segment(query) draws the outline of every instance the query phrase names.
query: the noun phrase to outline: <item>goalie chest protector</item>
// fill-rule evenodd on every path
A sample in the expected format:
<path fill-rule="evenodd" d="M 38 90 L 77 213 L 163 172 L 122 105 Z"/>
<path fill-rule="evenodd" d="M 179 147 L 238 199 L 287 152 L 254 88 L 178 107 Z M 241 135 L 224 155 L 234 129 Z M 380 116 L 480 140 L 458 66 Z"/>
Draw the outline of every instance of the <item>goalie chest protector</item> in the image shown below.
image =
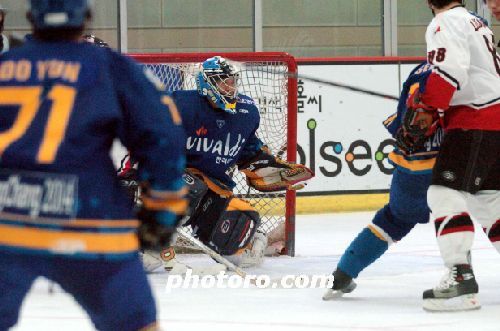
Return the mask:
<path fill-rule="evenodd" d="M 262 142 L 256 137 L 255 133 L 259 126 L 260 116 L 254 101 L 250 97 L 239 94 L 236 106 L 236 114 L 231 114 L 219 109 L 214 109 L 209 103 L 205 97 L 200 96 L 196 90 L 176 91 L 171 94 L 181 114 L 187 138 L 186 144 L 187 162 L 188 167 L 198 169 L 208 176 L 217 180 L 232 189 L 235 185 L 231 177 L 231 171 L 233 167 L 241 157 L 249 157 L 261 149 Z"/>

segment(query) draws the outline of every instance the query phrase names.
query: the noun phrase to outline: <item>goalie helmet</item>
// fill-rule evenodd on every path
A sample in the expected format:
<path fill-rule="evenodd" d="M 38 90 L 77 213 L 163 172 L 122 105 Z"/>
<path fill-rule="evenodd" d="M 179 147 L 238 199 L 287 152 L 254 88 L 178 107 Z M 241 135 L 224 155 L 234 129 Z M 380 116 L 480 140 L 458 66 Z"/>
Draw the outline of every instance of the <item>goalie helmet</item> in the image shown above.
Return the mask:
<path fill-rule="evenodd" d="M 28 0 L 28 11 L 32 17 L 34 26 L 38 29 L 65 28 L 77 28 L 83 26 L 88 16 L 94 0 Z"/>
<path fill-rule="evenodd" d="M 239 74 L 234 65 L 230 63 L 224 58 L 219 56 L 215 56 L 204 61 L 200 72 L 197 76 L 196 81 L 199 95 L 205 96 L 215 104 L 219 108 L 233 114 L 236 112 L 236 100 L 238 92 Z"/>

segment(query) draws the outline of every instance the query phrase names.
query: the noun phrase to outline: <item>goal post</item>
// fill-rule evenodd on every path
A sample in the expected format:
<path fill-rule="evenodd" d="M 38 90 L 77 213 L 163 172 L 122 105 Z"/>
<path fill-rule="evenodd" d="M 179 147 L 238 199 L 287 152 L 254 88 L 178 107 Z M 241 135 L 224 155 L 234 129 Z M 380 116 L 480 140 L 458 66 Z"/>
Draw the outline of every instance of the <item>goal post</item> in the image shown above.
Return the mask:
<path fill-rule="evenodd" d="M 286 53 L 275 52 L 238 53 L 187 53 L 155 54 L 131 54 L 130 56 L 150 69 L 160 80 L 168 91 L 196 89 L 195 78 L 200 69 L 201 63 L 208 58 L 218 55 L 235 62 L 239 66 L 240 72 L 240 79 L 239 92 L 253 98 L 259 110 L 261 119 L 257 135 L 271 150 L 275 154 L 279 154 L 291 162 L 296 162 L 297 136 L 297 65 L 293 56 Z M 284 242 L 284 254 L 295 256 L 295 192 L 291 191 L 271 193 L 263 193 L 255 190 L 246 185 L 246 181 L 243 174 L 236 173 L 234 178 L 237 185 L 234 191 L 235 195 L 246 200 L 258 210 L 262 221 L 259 229 L 272 237 L 280 237 Z"/>

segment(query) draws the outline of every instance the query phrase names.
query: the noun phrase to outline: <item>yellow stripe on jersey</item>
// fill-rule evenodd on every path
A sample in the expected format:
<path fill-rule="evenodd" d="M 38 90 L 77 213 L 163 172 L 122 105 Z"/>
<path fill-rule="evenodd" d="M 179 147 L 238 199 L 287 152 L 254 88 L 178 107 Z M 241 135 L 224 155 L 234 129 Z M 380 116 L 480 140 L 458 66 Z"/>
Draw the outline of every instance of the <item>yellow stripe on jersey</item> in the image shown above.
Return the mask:
<path fill-rule="evenodd" d="M 147 191 L 149 196 L 156 199 L 172 199 L 181 198 L 185 196 L 189 191 L 187 187 L 185 185 L 183 188 L 177 191 L 159 191 L 148 188 Z"/>
<path fill-rule="evenodd" d="M 378 238 L 383 241 L 388 242 L 387 238 L 381 233 L 378 230 L 373 224 L 369 224 L 371 225 L 368 225 L 369 230 Z"/>
<path fill-rule="evenodd" d="M 408 96 L 412 96 L 410 95 L 414 94 L 415 91 L 418 87 L 419 89 L 419 82 L 415 82 L 417 83 L 413 83 L 409 89 Z"/>
<path fill-rule="evenodd" d="M 176 214 L 184 214 L 188 206 L 188 201 L 185 199 L 166 200 L 162 200 L 152 199 L 146 196 L 142 196 L 142 201 L 145 207 L 150 210 L 165 210 L 170 211 Z"/>
<path fill-rule="evenodd" d="M 193 168 L 186 168 L 195 175 L 196 175 L 200 176 L 203 180 L 205 184 L 209 187 L 209 189 L 222 196 L 227 198 L 233 196 L 233 192 L 219 185 L 207 177 L 207 176 L 197 169 Z"/>
<path fill-rule="evenodd" d="M 129 220 L 125 220 L 111 219 L 107 220 L 97 219 L 74 219 L 72 220 L 38 217 L 35 219 L 29 216 L 25 215 L 20 215 L 12 213 L 0 212 L 0 219 L 4 219 L 10 221 L 14 221 L 37 224 L 44 225 L 56 225 L 74 227 L 84 227 L 107 228 L 137 228 L 139 225 L 139 221 L 131 219 Z"/>
<path fill-rule="evenodd" d="M 138 250 L 139 246 L 137 237 L 135 232 L 127 233 L 98 233 L 100 232 L 87 233 L 66 231 L 62 232 L 36 228 L 25 228 L 0 224 L 0 245 L 38 250 L 48 251 L 54 253 L 64 253 L 68 254 L 77 253 L 110 254 L 129 253 Z"/>
<path fill-rule="evenodd" d="M 433 168 L 435 163 L 435 158 L 426 159 L 420 160 L 407 160 L 404 156 L 391 152 L 388 157 L 392 162 L 400 166 L 413 171 L 420 171 L 429 170 Z"/>
<path fill-rule="evenodd" d="M 396 113 L 394 114 L 393 114 L 386 119 L 383 123 L 383 125 L 387 127 L 391 123 L 397 118 L 397 113 Z"/>

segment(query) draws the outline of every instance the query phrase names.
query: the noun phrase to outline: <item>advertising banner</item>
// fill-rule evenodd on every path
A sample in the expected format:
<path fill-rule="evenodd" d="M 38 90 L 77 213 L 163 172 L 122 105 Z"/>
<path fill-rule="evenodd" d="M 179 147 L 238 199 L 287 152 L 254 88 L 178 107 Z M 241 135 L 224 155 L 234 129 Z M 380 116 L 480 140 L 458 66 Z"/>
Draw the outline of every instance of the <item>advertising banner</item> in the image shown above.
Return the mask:
<path fill-rule="evenodd" d="M 352 193 L 384 192 L 388 190 L 393 169 L 387 159 L 387 154 L 393 149 L 394 141 L 381 123 L 396 111 L 397 101 L 372 96 L 311 82 L 306 80 L 299 79 L 298 86 L 298 161 L 312 168 L 317 176 L 299 195 L 318 195 Z M 398 96 L 400 88 L 399 64 L 333 64 L 300 64 L 299 75 L 310 76 L 372 90 L 383 93 Z"/>

